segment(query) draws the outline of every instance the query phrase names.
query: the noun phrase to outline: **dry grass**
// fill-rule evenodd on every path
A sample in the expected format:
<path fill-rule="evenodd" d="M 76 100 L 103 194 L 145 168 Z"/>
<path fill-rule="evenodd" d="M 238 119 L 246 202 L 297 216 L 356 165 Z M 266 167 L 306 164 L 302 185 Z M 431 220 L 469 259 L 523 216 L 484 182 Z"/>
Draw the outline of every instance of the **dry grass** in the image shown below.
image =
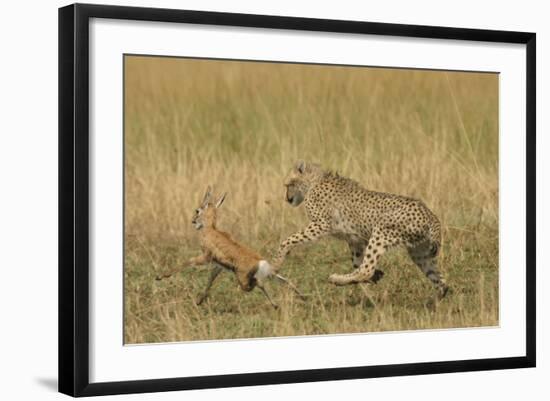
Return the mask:
<path fill-rule="evenodd" d="M 498 325 L 498 75 L 490 74 L 398 70 L 136 57 L 127 57 L 125 69 L 125 250 L 125 342 L 132 343 L 434 328 Z M 298 249 L 287 258 L 282 272 L 310 296 L 305 303 L 274 282 L 269 286 L 281 309 L 273 311 L 260 292 L 242 293 L 231 274 L 223 274 L 215 284 L 207 302 L 199 307 L 192 302 L 207 280 L 206 268 L 191 268 L 166 281 L 154 281 L 155 274 L 168 270 L 199 253 L 197 234 L 189 222 L 207 184 L 230 192 L 220 213 L 219 227 L 269 257 L 284 238 L 306 224 L 303 208 L 293 209 L 284 202 L 283 176 L 298 158 L 316 161 L 364 184 L 367 188 L 422 198 L 443 221 L 444 237 L 441 265 L 454 292 L 434 308 L 428 302 L 434 293 L 430 283 L 400 250 L 383 257 L 380 264 L 386 275 L 377 286 L 333 287 L 326 281 L 330 273 L 352 270 L 346 244 L 331 240 Z"/>

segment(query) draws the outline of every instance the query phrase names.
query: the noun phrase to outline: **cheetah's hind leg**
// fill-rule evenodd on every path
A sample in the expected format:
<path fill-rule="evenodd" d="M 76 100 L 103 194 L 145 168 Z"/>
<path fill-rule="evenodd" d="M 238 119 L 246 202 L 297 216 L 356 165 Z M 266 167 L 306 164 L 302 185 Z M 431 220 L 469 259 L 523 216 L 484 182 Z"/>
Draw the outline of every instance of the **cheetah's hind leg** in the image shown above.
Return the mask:
<path fill-rule="evenodd" d="M 352 263 L 354 269 L 358 269 L 361 265 L 364 258 L 364 253 L 367 246 L 367 243 L 363 241 L 358 241 L 348 240 L 347 242 L 350 250 Z M 377 269 L 375 269 L 374 273 L 369 282 L 373 284 L 377 284 L 380 279 L 384 276 L 384 271 Z"/>
<path fill-rule="evenodd" d="M 433 284 L 436 288 L 438 292 L 438 299 L 444 298 L 448 292 L 449 288 L 438 268 L 437 260 L 438 256 L 433 254 L 432 247 L 427 243 L 408 249 L 408 253 L 413 261 Z"/>
<path fill-rule="evenodd" d="M 376 270 L 375 268 L 380 257 L 389 249 L 399 244 L 400 240 L 387 231 L 381 228 L 376 228 L 373 232 L 364 251 L 364 256 L 361 265 L 356 271 L 346 274 L 333 274 L 329 277 L 329 281 L 336 285 L 342 285 L 355 284 L 365 282 L 372 282 Z M 380 274 L 376 281 L 381 277 Z"/>

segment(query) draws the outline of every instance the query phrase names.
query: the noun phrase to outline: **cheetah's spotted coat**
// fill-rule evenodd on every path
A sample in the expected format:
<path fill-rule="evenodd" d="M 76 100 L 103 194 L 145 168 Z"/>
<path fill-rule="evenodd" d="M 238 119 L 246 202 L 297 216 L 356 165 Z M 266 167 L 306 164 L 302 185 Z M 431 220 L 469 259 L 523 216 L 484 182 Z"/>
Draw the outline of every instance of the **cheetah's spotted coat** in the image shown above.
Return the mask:
<path fill-rule="evenodd" d="M 433 283 L 442 298 L 447 292 L 448 288 L 437 266 L 437 260 L 441 243 L 440 222 L 434 213 L 430 211 L 422 201 L 408 197 L 392 194 L 371 191 L 364 188 L 355 181 L 321 169 L 318 165 L 299 161 L 291 171 L 285 181 L 287 201 L 295 207 L 304 202 L 310 222 L 304 229 L 292 235 L 281 243 L 273 264 L 280 266 L 288 252 L 298 244 L 314 241 L 327 236 L 332 236 L 346 241 L 352 254 L 353 266 L 358 269 L 348 274 L 332 274 L 329 279 L 333 284 L 342 285 L 371 281 L 376 282 L 383 273 L 376 269 L 376 265 L 381 256 L 391 248 L 401 245 L 405 246 L 412 260 Z"/>

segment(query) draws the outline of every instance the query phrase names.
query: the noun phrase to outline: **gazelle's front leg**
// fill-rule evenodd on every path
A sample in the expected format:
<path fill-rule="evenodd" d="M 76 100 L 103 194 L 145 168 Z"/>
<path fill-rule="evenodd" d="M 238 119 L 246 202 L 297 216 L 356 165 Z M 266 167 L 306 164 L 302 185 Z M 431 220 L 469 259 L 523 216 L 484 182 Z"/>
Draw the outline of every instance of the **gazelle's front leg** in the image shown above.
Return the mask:
<path fill-rule="evenodd" d="M 311 222 L 304 229 L 290 236 L 282 242 L 272 263 L 278 270 L 284 260 L 284 259 L 291 249 L 300 244 L 315 241 L 329 234 L 330 225 L 323 222 Z"/>
<path fill-rule="evenodd" d="M 191 258 L 180 267 L 178 267 L 166 273 L 158 275 L 155 280 L 162 280 L 163 278 L 167 278 L 189 266 L 198 265 L 202 265 L 210 263 L 212 259 L 211 255 L 208 253 L 204 253 L 204 254 Z"/>
<path fill-rule="evenodd" d="M 208 295 L 208 293 L 213 284 L 215 280 L 224 268 L 222 265 L 215 263 L 215 264 L 211 273 L 205 289 L 199 296 L 196 301 L 196 304 L 199 305 L 205 300 Z"/>
<path fill-rule="evenodd" d="M 190 258 L 186 263 L 186 266 L 195 266 L 207 264 L 211 262 L 212 258 L 211 254 L 207 252 L 201 255 L 194 257 Z"/>

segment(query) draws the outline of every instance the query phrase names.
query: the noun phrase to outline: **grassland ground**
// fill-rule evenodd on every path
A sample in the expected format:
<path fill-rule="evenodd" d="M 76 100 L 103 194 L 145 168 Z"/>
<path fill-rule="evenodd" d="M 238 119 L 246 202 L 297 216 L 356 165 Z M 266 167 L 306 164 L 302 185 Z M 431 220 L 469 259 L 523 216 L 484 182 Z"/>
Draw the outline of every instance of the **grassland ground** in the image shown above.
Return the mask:
<path fill-rule="evenodd" d="M 498 325 L 499 312 L 498 237 L 498 74 L 279 64 L 128 56 L 125 60 L 125 343 L 138 343 L 467 327 Z M 334 287 L 326 280 L 331 273 L 352 270 L 347 244 L 329 239 L 294 250 L 286 260 L 282 272 L 308 296 L 305 302 L 274 281 L 267 286 L 281 308 L 273 310 L 260 292 L 242 293 L 231 273 L 221 274 L 204 304 L 197 307 L 193 301 L 206 284 L 208 267 L 191 267 L 167 280 L 155 281 L 156 274 L 172 269 L 200 252 L 197 234 L 189 221 L 207 185 L 229 193 L 219 216 L 219 227 L 269 258 L 285 238 L 308 222 L 302 208 L 292 208 L 284 202 L 283 178 L 297 158 L 316 161 L 360 182 L 369 189 L 421 198 L 442 220 L 443 240 L 440 263 L 453 292 L 441 302 L 433 304 L 434 288 L 401 249 L 383 256 L 379 266 L 386 274 L 377 285 Z"/>

